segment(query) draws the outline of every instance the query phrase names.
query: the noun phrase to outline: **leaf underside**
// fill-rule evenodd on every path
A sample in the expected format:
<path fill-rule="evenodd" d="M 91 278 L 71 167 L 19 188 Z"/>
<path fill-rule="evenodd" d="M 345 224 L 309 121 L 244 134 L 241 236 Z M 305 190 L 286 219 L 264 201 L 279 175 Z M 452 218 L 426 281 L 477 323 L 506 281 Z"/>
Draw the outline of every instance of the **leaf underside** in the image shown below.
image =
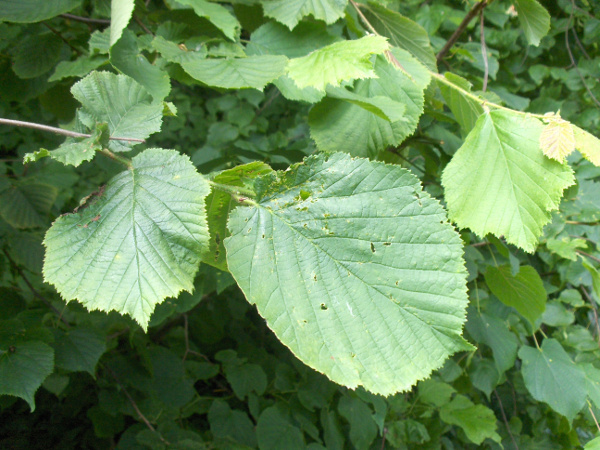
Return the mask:
<path fill-rule="evenodd" d="M 422 191 L 418 181 L 410 172 L 400 167 L 372 162 L 338 153 L 328 157 L 322 155 L 311 158 L 280 175 L 280 179 L 261 179 L 263 192 L 258 188 L 260 201 L 255 207 L 241 207 L 232 212 L 228 225 L 231 235 L 225 242 L 229 268 L 250 303 L 254 304 L 278 337 L 304 362 L 339 383 L 352 388 L 361 385 L 373 392 L 385 395 L 408 389 L 418 380 L 426 377 L 452 353 L 470 348 L 460 336 L 467 303 L 461 241 L 438 202 Z"/>

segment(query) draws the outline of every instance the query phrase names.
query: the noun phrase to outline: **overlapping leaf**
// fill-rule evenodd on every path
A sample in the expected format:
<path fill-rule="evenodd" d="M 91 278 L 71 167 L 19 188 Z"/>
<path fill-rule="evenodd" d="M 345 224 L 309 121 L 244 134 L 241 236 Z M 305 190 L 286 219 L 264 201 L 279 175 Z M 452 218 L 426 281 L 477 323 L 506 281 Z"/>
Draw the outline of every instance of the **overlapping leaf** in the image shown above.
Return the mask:
<path fill-rule="evenodd" d="M 113 46 L 120 38 L 124 30 L 127 26 L 132 16 L 135 5 L 134 4 L 134 0 L 111 0 L 111 16 L 110 39 L 110 46 Z"/>
<path fill-rule="evenodd" d="M 405 108 L 404 116 L 400 118 L 397 113 L 386 119 L 367 108 L 338 99 L 325 98 L 312 109 L 309 115 L 309 124 L 311 128 L 311 136 L 315 139 L 318 149 L 329 151 L 345 151 L 353 155 L 374 157 L 389 146 L 400 144 L 404 139 L 414 132 L 423 110 L 424 99 L 423 92 L 430 79 L 427 70 L 404 50 L 395 49 L 391 52 L 413 78 L 390 64 L 382 55 L 378 57 L 375 64 L 375 73 L 378 78 L 356 81 L 353 93 L 356 97 L 363 98 L 365 103 L 385 98 L 386 107 L 391 107 L 398 112 Z"/>
<path fill-rule="evenodd" d="M 557 209 L 564 190 L 574 182 L 572 170 L 566 165 L 547 158 L 540 149 L 539 140 L 543 125 L 539 120 L 501 111 L 492 111 L 481 116 L 461 147 L 443 172 L 442 180 L 450 217 L 461 227 L 468 227 L 482 237 L 489 233 L 505 237 L 508 242 L 517 245 L 530 253 L 534 250 L 544 225 L 550 221 L 550 211 Z"/>
<path fill-rule="evenodd" d="M 226 8 L 219 4 L 203 0 L 178 0 L 178 3 L 188 6 L 191 6 L 196 14 L 207 19 L 224 33 L 229 39 L 234 40 L 239 30 L 240 26 L 238 21 Z"/>
<path fill-rule="evenodd" d="M 42 21 L 70 11 L 80 4 L 82 0 L 54 0 L 50 1 L 46 0 L 0 0 L 0 21 L 16 22 L 23 23 L 30 23 Z"/>
<path fill-rule="evenodd" d="M 338 154 L 313 157 L 274 178 L 260 179 L 257 188 L 259 203 L 251 207 L 239 207 L 231 213 L 228 225 L 231 236 L 225 240 L 229 269 L 249 301 L 254 304 L 281 341 L 303 361 L 339 383 L 351 387 L 362 385 L 368 390 L 385 395 L 406 389 L 441 365 L 449 354 L 470 348 L 460 335 L 467 301 L 465 287 L 466 272 L 462 261 L 461 240 L 447 221 L 441 205 L 422 190 L 417 179 L 407 170 Z"/>
<path fill-rule="evenodd" d="M 203 200 L 209 192 L 208 183 L 198 174 L 188 158 L 174 151 L 150 148 L 132 159 L 132 168 L 116 176 L 74 213 L 60 216 L 48 231 L 44 241 L 47 250 L 43 273 L 46 281 L 54 285 L 66 300 L 77 299 L 89 309 L 112 310 L 129 314 L 145 328 L 155 305 L 167 297 L 174 297 L 182 290 L 192 291 L 194 279 L 202 254 L 208 248 L 208 230 Z"/>
<path fill-rule="evenodd" d="M 110 137 L 143 139 L 160 130 L 162 119 L 163 105 L 159 102 L 152 102 L 152 98 L 146 90 L 132 79 L 124 75 L 117 75 L 107 72 L 93 72 L 71 87 L 72 94 L 82 105 L 78 117 L 88 128 L 93 129 L 98 122 L 108 123 Z M 137 143 L 132 141 L 116 140 L 111 140 L 108 145 L 109 149 L 116 152 L 128 151 Z"/>
<path fill-rule="evenodd" d="M 347 4 L 347 0 L 263 0 L 262 5 L 266 16 L 271 17 L 287 26 L 292 30 L 302 18 L 308 15 L 312 15 L 315 19 L 322 20 L 329 24 L 334 22 L 343 16 L 345 8 Z"/>
<path fill-rule="evenodd" d="M 522 28 L 528 41 L 531 45 L 538 46 L 541 40 L 548 32 L 550 28 L 550 15 L 546 9 L 536 0 L 513 0 L 514 5 Z"/>

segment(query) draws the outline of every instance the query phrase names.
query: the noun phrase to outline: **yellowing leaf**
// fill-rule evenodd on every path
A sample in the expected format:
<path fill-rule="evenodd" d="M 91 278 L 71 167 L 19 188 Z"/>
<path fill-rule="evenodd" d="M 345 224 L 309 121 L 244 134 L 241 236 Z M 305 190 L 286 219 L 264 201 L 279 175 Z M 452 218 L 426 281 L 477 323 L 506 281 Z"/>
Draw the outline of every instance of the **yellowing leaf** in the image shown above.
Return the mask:
<path fill-rule="evenodd" d="M 554 119 L 547 124 L 540 134 L 540 145 L 542 150 L 545 155 L 562 163 L 566 157 L 575 149 L 575 138 L 572 125 L 567 121 L 560 119 Z"/>
<path fill-rule="evenodd" d="M 599 139 L 586 131 L 574 125 L 572 126 L 574 133 L 575 143 L 575 147 L 584 157 L 595 165 L 600 167 L 600 139 Z"/>
<path fill-rule="evenodd" d="M 337 86 L 343 81 L 376 77 L 370 57 L 374 54 L 380 54 L 389 49 L 389 45 L 386 39 L 380 36 L 366 36 L 357 40 L 348 40 L 335 43 L 314 51 L 306 56 L 292 59 L 287 63 L 288 75 L 296 84 L 300 88 L 305 88 L 311 86 L 323 92 L 328 84 Z"/>

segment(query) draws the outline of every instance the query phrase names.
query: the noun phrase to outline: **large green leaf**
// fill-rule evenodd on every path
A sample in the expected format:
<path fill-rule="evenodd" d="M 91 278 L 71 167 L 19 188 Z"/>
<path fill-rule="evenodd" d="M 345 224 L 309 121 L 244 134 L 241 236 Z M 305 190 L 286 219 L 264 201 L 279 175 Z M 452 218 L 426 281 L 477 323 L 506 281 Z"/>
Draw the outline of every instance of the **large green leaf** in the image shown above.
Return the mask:
<path fill-rule="evenodd" d="M 176 0 L 180 4 L 192 7 L 194 11 L 198 16 L 206 18 L 208 20 L 223 32 L 229 39 L 234 40 L 240 27 L 238 20 L 224 7 L 218 4 L 203 0 Z"/>
<path fill-rule="evenodd" d="M 171 87 L 169 75 L 158 67 L 152 64 L 140 53 L 135 34 L 128 30 L 124 30 L 123 34 L 119 41 L 110 48 L 110 60 L 113 66 L 123 73 L 131 77 L 146 89 L 153 97 L 155 101 L 162 101 L 169 94 Z"/>
<path fill-rule="evenodd" d="M 0 342 L 0 395 L 10 395 L 19 397 L 27 401 L 33 413 L 35 409 L 34 394 L 47 376 L 52 373 L 54 365 L 54 352 L 47 344 L 37 341 L 27 341 L 8 346 Z"/>
<path fill-rule="evenodd" d="M 356 40 L 346 40 L 334 43 L 322 48 L 318 49 L 303 57 L 291 59 L 287 66 L 288 75 L 300 88 L 313 87 L 323 92 L 328 85 L 337 86 L 343 81 L 350 81 L 356 79 L 372 78 L 376 77 L 370 57 L 374 54 L 381 54 L 390 47 L 386 39 L 379 36 L 366 36 Z"/>
<path fill-rule="evenodd" d="M 262 3 L 265 15 L 271 17 L 287 26 L 290 30 L 294 28 L 302 18 L 308 15 L 312 15 L 315 19 L 322 20 L 329 24 L 333 23 L 343 16 L 346 5 L 348 0 L 263 0 Z"/>
<path fill-rule="evenodd" d="M 48 231 L 44 241 L 47 250 L 43 272 L 46 281 L 54 285 L 66 300 L 77 299 L 89 309 L 112 310 L 129 314 L 145 328 L 155 306 L 166 297 L 176 297 L 181 290 L 191 291 L 202 253 L 208 248 L 208 228 L 206 222 L 204 199 L 209 191 L 207 182 L 197 172 L 187 157 L 174 151 L 150 148 L 132 159 L 132 168 L 116 176 L 74 213 L 60 216 Z"/>
<path fill-rule="evenodd" d="M 548 338 L 543 341 L 541 349 L 524 346 L 519 350 L 519 357 L 523 361 L 522 372 L 525 385 L 531 394 L 536 400 L 545 402 L 556 411 L 572 420 L 584 405 L 587 396 L 585 375 L 582 369 L 574 363 L 558 341 Z"/>
<path fill-rule="evenodd" d="M 467 302 L 461 240 L 446 220 L 444 211 L 438 202 L 422 191 L 419 181 L 406 169 L 336 153 L 330 156 L 315 156 L 277 176 L 260 179 L 257 185 L 259 202 L 250 207 L 239 207 L 231 213 L 228 225 L 231 236 L 225 240 L 229 268 L 250 303 L 254 304 L 278 337 L 304 362 L 339 383 L 353 388 L 360 385 L 371 391 L 385 395 L 408 389 L 418 380 L 426 377 L 452 353 L 471 348 L 460 336 Z"/>
<path fill-rule="evenodd" d="M 111 0 L 111 16 L 110 39 L 110 46 L 113 46 L 120 38 L 124 29 L 126 28 L 133 14 L 134 6 L 134 0 Z"/>
<path fill-rule="evenodd" d="M 450 218 L 461 227 L 467 227 L 482 237 L 489 233 L 505 237 L 508 242 L 517 245 L 530 253 L 534 250 L 544 225 L 550 221 L 550 211 L 557 209 L 564 189 L 574 183 L 574 176 L 569 166 L 547 158 L 540 149 L 539 138 L 543 125 L 539 120 L 503 111 L 493 111 L 482 115 L 444 171 L 442 177 Z"/>
<path fill-rule="evenodd" d="M 50 1 L 46 0 L 0 0 L 0 21 L 27 23 L 39 22 L 70 11 L 80 4 L 82 0 L 54 0 Z"/>
<path fill-rule="evenodd" d="M 211 86 L 230 89 L 252 88 L 261 90 L 269 83 L 283 75 L 287 61 L 284 56 L 270 55 L 258 55 L 244 58 L 220 59 L 186 59 L 180 63 L 186 72 L 193 78 Z"/>
<path fill-rule="evenodd" d="M 163 106 L 160 102 L 153 103 L 150 94 L 140 85 L 132 79 L 124 75 L 117 75 L 107 72 L 93 72 L 71 87 L 72 94 L 83 106 L 78 117 L 89 128 L 94 129 L 97 122 L 108 123 L 110 136 L 126 138 L 143 139 L 160 130 L 162 120 Z M 137 142 L 117 140 L 111 140 L 108 145 L 109 149 L 116 152 L 129 151 Z"/>
<path fill-rule="evenodd" d="M 396 105 L 396 109 L 405 108 L 403 119 L 391 122 L 361 106 L 338 99 L 325 98 L 309 112 L 309 122 L 311 134 L 319 149 L 329 151 L 345 151 L 353 155 L 374 157 L 389 146 L 398 145 L 413 132 L 423 111 L 424 99 L 423 92 L 430 79 L 426 69 L 404 50 L 394 49 L 391 54 L 401 62 L 412 78 L 392 65 L 382 56 L 377 57 L 375 65 L 376 78 L 356 81 L 353 93 L 364 98 L 364 102 L 372 101 L 376 99 L 387 98 L 388 107 Z"/>
<path fill-rule="evenodd" d="M 425 29 L 415 22 L 403 16 L 399 13 L 391 10 L 373 1 L 369 1 L 367 5 L 361 4 L 360 7 L 363 11 L 366 17 L 376 30 L 380 34 L 390 39 L 392 45 L 404 49 L 410 53 L 428 68 L 432 70 L 436 70 L 436 58 L 430 44 L 429 37 Z"/>
<path fill-rule="evenodd" d="M 215 188 L 206 199 L 208 224 L 210 233 L 210 244 L 209 251 L 203 258 L 204 262 L 227 272 L 226 252 L 222 241 L 230 235 L 226 225 L 229 214 L 238 204 L 230 193 Z M 272 172 L 271 167 L 261 162 L 254 162 L 223 171 L 212 180 L 233 191 L 240 187 L 244 193 L 239 192 L 240 197 L 252 192 L 254 181 L 257 177 Z"/>
<path fill-rule="evenodd" d="M 540 277 L 536 270 L 531 266 L 522 266 L 516 275 L 512 274 L 510 265 L 502 265 L 497 267 L 491 266 L 488 267 L 485 274 L 485 280 L 493 294 L 506 305 L 513 307 L 533 325 L 538 317 L 544 312 L 547 298 L 547 295 Z"/>
<path fill-rule="evenodd" d="M 546 9 L 536 0 L 513 0 L 514 5 L 522 28 L 528 41 L 531 45 L 538 46 L 541 40 L 548 32 L 550 28 L 550 15 Z"/>

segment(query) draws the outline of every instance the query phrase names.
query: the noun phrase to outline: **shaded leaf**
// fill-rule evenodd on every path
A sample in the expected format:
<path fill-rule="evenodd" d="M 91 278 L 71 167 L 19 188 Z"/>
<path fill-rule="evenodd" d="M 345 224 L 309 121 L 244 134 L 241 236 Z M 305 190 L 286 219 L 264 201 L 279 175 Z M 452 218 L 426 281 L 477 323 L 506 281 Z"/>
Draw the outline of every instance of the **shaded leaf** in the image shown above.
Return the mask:
<path fill-rule="evenodd" d="M 0 191 L 0 216 L 13 227 L 21 229 L 28 228 L 47 227 L 49 220 L 49 212 L 57 197 L 59 191 L 53 186 L 39 183 L 27 182 L 11 184 L 7 189 Z"/>
<path fill-rule="evenodd" d="M 63 44 L 62 40 L 57 36 L 53 34 L 44 34 L 40 35 L 33 35 L 25 37 L 15 48 L 12 69 L 19 77 L 24 79 L 33 78 L 40 76 L 52 69 L 60 59 L 60 55 Z"/>
<path fill-rule="evenodd" d="M 225 401 L 217 399 L 212 404 L 208 413 L 208 420 L 210 424 L 210 429 L 215 437 L 223 439 L 230 439 L 241 444 L 251 447 L 256 447 L 256 436 L 253 423 L 245 412 L 231 409 Z"/>
<path fill-rule="evenodd" d="M 338 406 L 339 415 L 343 417 L 350 423 L 350 429 L 349 436 L 351 441 L 355 448 L 369 448 L 371 444 L 377 435 L 377 427 L 375 422 L 372 417 L 372 412 L 370 407 L 360 399 L 350 395 L 345 395 L 341 397 Z"/>
<path fill-rule="evenodd" d="M 106 350 L 106 337 L 92 329 L 88 328 L 79 327 L 69 329 L 61 333 L 54 345 L 56 366 L 68 371 L 85 371 L 95 377 L 95 369 L 99 359 Z"/>
<path fill-rule="evenodd" d="M 315 19 L 324 21 L 328 24 L 335 22 L 344 15 L 344 11 L 347 4 L 347 0 L 269 0 L 262 3 L 265 15 L 271 17 L 287 26 L 290 30 L 294 28 L 302 18 L 308 15 L 312 15 Z"/>
<path fill-rule="evenodd" d="M 259 448 L 266 450 L 276 450 L 280 449 L 301 450 L 305 449 L 304 437 L 301 430 L 290 422 L 288 417 L 279 410 L 278 406 L 272 406 L 267 408 L 263 411 L 258 419 L 256 430 Z"/>
<path fill-rule="evenodd" d="M 501 443 L 501 438 L 496 432 L 497 427 L 496 418 L 492 410 L 481 404 L 476 405 L 468 398 L 462 395 L 457 395 L 451 402 L 441 407 L 440 412 L 440 417 L 444 422 L 455 425 L 460 426 L 471 441 L 478 445 L 482 444 L 484 440 L 488 438 L 498 443 Z"/>
<path fill-rule="evenodd" d="M 0 21 L 24 23 L 30 23 L 42 21 L 70 11 L 80 4 L 82 0 L 55 0 L 51 1 L 45 0 L 0 0 Z"/>
<path fill-rule="evenodd" d="M 543 341 L 541 349 L 524 346 L 519 350 L 519 357 L 523 361 L 522 372 L 526 388 L 536 400 L 545 402 L 554 410 L 572 420 L 585 404 L 587 393 L 585 387 L 585 376 L 582 369 L 574 364 L 559 342 L 554 339 L 547 338 Z M 568 379 L 569 389 L 565 389 L 565 383 Z"/>
<path fill-rule="evenodd" d="M 485 273 L 485 280 L 492 293 L 501 301 L 505 304 L 514 308 L 533 325 L 538 317 L 544 312 L 547 295 L 540 277 L 536 270 L 530 266 L 522 266 L 516 275 L 512 276 L 510 265 L 502 265 L 497 267 L 489 266 Z"/>
<path fill-rule="evenodd" d="M 44 279 L 54 285 L 66 300 L 77 299 L 89 309 L 112 310 L 129 314 L 145 328 L 155 306 L 166 297 L 176 297 L 181 290 L 191 291 L 202 253 L 208 248 L 208 232 L 203 201 L 209 191 L 207 182 L 197 172 L 187 157 L 174 151 L 150 148 L 132 159 L 132 168 L 116 176 L 99 192 L 75 213 L 60 216 L 48 231 L 44 241 L 47 250 L 44 265 Z"/>
<path fill-rule="evenodd" d="M 569 166 L 546 158 L 539 147 L 539 137 L 543 127 L 542 123 L 538 120 L 502 111 L 492 111 L 481 116 L 461 146 L 443 172 L 442 179 L 450 217 L 461 227 L 467 227 L 482 237 L 489 233 L 505 237 L 508 242 L 516 245 L 529 252 L 533 252 L 545 224 L 551 220 L 550 211 L 557 209 L 564 189 L 574 182 L 573 173 Z"/>
<path fill-rule="evenodd" d="M 204 17 L 212 23 L 226 35 L 230 40 L 235 40 L 237 34 L 240 27 L 238 20 L 226 8 L 219 4 L 203 0 L 176 0 L 181 4 L 192 7 L 195 13 L 200 17 Z"/>
<path fill-rule="evenodd" d="M 49 82 L 58 81 L 70 77 L 82 77 L 89 74 L 90 72 L 107 63 L 108 63 L 108 59 L 102 55 L 84 55 L 73 61 L 61 61 L 56 66 L 53 73 L 48 80 Z"/>
<path fill-rule="evenodd" d="M 405 169 L 338 154 L 313 157 L 276 177 L 258 179 L 258 202 L 250 207 L 239 207 L 231 213 L 228 225 L 231 236 L 225 240 L 229 268 L 250 303 L 254 304 L 278 337 L 304 362 L 339 383 L 352 388 L 361 385 L 374 392 L 386 395 L 406 389 L 441 365 L 448 355 L 471 347 L 460 337 L 466 304 L 465 285 L 466 272 L 461 258 L 462 244 L 456 233 L 446 221 L 443 209 L 422 190 L 417 179 Z"/>

